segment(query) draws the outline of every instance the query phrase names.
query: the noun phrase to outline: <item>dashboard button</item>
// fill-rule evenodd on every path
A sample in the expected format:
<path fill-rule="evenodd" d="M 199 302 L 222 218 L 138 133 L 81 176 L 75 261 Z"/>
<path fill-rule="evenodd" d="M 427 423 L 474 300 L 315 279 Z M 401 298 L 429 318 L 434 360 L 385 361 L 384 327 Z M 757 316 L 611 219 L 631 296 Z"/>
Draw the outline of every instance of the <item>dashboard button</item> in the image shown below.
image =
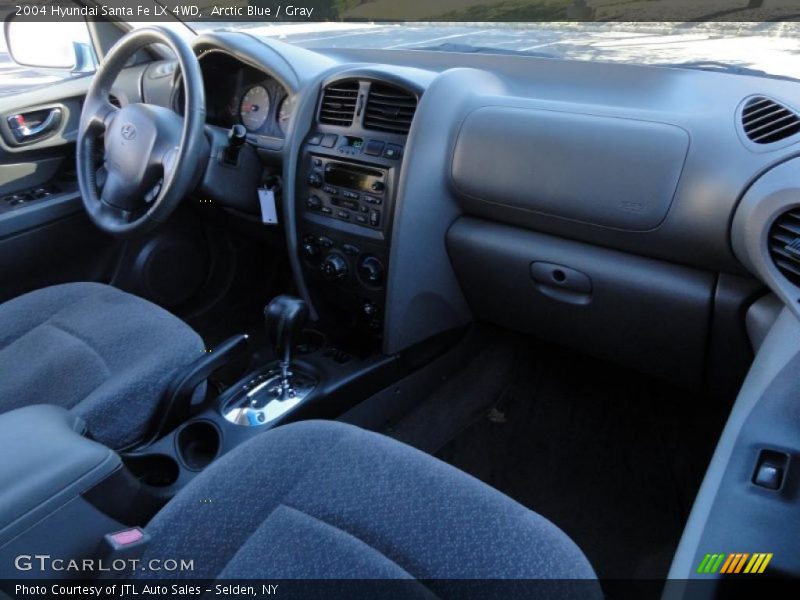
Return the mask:
<path fill-rule="evenodd" d="M 322 206 L 322 200 L 318 196 L 312 195 L 307 199 L 306 204 L 307 207 L 312 210 L 319 210 Z"/>
<path fill-rule="evenodd" d="M 401 146 L 393 144 L 387 144 L 386 148 L 383 154 L 383 157 L 388 159 L 395 160 L 399 159 L 402 155 L 403 148 Z"/>
<path fill-rule="evenodd" d="M 319 248 L 315 243 L 308 243 L 303 244 L 301 249 L 304 257 L 310 261 L 314 261 L 318 258 L 320 253 Z"/>
<path fill-rule="evenodd" d="M 356 222 L 366 225 L 368 221 L 367 217 L 364 215 L 358 214 L 355 218 Z"/>
<path fill-rule="evenodd" d="M 350 217 L 350 212 L 345 210 L 341 210 L 337 212 L 337 217 L 341 218 L 342 219 L 349 219 Z"/>
<path fill-rule="evenodd" d="M 371 209 L 369 216 L 369 222 L 371 226 L 376 227 L 380 226 L 381 215 L 380 211 L 375 209 Z"/>
<path fill-rule="evenodd" d="M 338 138 L 338 134 L 325 134 L 322 139 L 321 144 L 323 147 L 330 148 L 334 147 Z"/>
<path fill-rule="evenodd" d="M 332 209 L 330 207 L 324 206 L 321 209 L 322 214 L 329 215 L 333 214 L 332 213 Z"/>
<path fill-rule="evenodd" d="M 343 244 L 342 248 L 345 254 L 352 256 L 357 256 L 360 252 L 360 248 L 354 245 L 350 244 Z"/>
<path fill-rule="evenodd" d="M 365 150 L 365 154 L 372 156 L 379 156 L 382 154 L 384 147 L 384 142 L 377 140 L 370 140 L 366 145 Z"/>
<path fill-rule="evenodd" d="M 308 177 L 308 184 L 313 187 L 318 188 L 323 184 L 323 180 L 321 175 L 316 172 L 311 172 Z"/>
<path fill-rule="evenodd" d="M 356 192 L 349 191 L 345 190 L 342 195 L 346 198 L 350 199 L 357 200 L 360 198 L 360 194 Z"/>
<path fill-rule="evenodd" d="M 329 248 L 333 247 L 334 243 L 333 240 L 325 236 L 319 236 L 318 241 L 319 245 L 323 247 L 324 248 Z"/>
<path fill-rule="evenodd" d="M 335 186 L 326 185 L 322 188 L 325 193 L 334 196 L 338 194 L 338 190 Z"/>
<path fill-rule="evenodd" d="M 309 138 L 307 143 L 310 145 L 316 146 L 320 144 L 324 136 L 320 133 L 315 133 Z"/>
<path fill-rule="evenodd" d="M 376 316 L 378 314 L 378 310 L 377 306 L 373 303 L 369 301 L 365 301 L 362 305 L 362 312 L 365 316 L 370 317 Z"/>
<path fill-rule="evenodd" d="M 374 192 L 378 192 L 378 193 L 382 192 L 385 188 L 385 184 L 380 181 L 376 181 L 372 183 L 371 188 Z"/>

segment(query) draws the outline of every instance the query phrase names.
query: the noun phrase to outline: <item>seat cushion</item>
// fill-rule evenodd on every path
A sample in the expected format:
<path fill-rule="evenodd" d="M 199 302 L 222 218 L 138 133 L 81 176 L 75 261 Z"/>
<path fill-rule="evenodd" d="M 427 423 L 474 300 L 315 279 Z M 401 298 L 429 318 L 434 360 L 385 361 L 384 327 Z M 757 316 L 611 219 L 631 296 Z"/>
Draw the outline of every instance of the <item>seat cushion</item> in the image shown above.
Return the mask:
<path fill-rule="evenodd" d="M 551 579 L 594 578 L 593 570 L 578 547 L 552 523 L 470 476 L 426 454 L 387 437 L 344 424 L 326 421 L 308 421 L 287 425 L 259 435 L 218 460 L 173 499 L 146 527 L 153 537 L 145 558 L 194 558 L 194 571 L 170 573 L 170 577 L 219 578 L 352 578 L 433 579 L 540 578 Z"/>
<path fill-rule="evenodd" d="M 32 404 L 54 404 L 68 408 L 85 419 L 94 438 L 114 448 L 120 448 L 140 439 L 154 415 L 163 392 L 176 372 L 198 358 L 205 350 L 201 338 L 187 325 L 170 313 L 147 301 L 109 286 L 95 283 L 72 283 L 41 289 L 16 298 L 0 305 L 0 412 Z"/>

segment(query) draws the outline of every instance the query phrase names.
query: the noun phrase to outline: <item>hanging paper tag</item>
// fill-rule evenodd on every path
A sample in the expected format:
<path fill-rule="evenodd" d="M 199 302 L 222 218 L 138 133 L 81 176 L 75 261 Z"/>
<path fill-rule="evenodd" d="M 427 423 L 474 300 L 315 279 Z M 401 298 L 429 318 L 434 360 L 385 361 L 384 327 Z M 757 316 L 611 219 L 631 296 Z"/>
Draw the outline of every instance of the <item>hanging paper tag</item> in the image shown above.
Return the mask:
<path fill-rule="evenodd" d="M 260 205 L 262 222 L 266 224 L 278 224 L 278 220 L 275 196 L 273 190 L 265 187 L 258 188 L 258 194 Z"/>

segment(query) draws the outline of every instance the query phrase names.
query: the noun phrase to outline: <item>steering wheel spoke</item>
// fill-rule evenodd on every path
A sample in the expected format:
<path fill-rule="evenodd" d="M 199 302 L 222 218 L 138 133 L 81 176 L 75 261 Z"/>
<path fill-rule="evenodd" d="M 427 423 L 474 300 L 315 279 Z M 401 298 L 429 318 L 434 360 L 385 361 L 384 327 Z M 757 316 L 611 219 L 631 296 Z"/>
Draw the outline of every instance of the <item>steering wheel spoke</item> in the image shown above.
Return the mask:
<path fill-rule="evenodd" d="M 120 109 L 113 105 L 107 100 L 99 100 L 94 102 L 87 102 L 84 106 L 82 117 L 82 127 L 85 133 L 91 135 L 97 135 L 109 130 L 112 126 Z"/>
<path fill-rule="evenodd" d="M 117 223 L 131 223 L 134 213 L 117 207 L 111 204 L 102 197 L 99 203 L 96 217 L 102 220 L 108 220 Z"/>

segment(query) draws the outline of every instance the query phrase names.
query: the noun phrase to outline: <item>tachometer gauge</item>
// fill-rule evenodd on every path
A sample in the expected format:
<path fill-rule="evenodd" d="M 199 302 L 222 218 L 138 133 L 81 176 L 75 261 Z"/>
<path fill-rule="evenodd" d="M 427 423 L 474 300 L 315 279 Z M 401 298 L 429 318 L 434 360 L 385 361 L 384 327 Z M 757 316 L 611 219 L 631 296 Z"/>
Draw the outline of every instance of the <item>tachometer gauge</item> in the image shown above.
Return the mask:
<path fill-rule="evenodd" d="M 242 123 L 248 131 L 255 131 L 261 128 L 266 121 L 269 113 L 270 101 L 269 95 L 266 89 L 261 86 L 254 86 L 247 91 L 242 98 L 240 105 L 240 116 Z"/>
<path fill-rule="evenodd" d="M 286 134 L 293 106 L 293 98 L 287 95 L 281 102 L 277 117 L 278 126 L 282 134 Z"/>

